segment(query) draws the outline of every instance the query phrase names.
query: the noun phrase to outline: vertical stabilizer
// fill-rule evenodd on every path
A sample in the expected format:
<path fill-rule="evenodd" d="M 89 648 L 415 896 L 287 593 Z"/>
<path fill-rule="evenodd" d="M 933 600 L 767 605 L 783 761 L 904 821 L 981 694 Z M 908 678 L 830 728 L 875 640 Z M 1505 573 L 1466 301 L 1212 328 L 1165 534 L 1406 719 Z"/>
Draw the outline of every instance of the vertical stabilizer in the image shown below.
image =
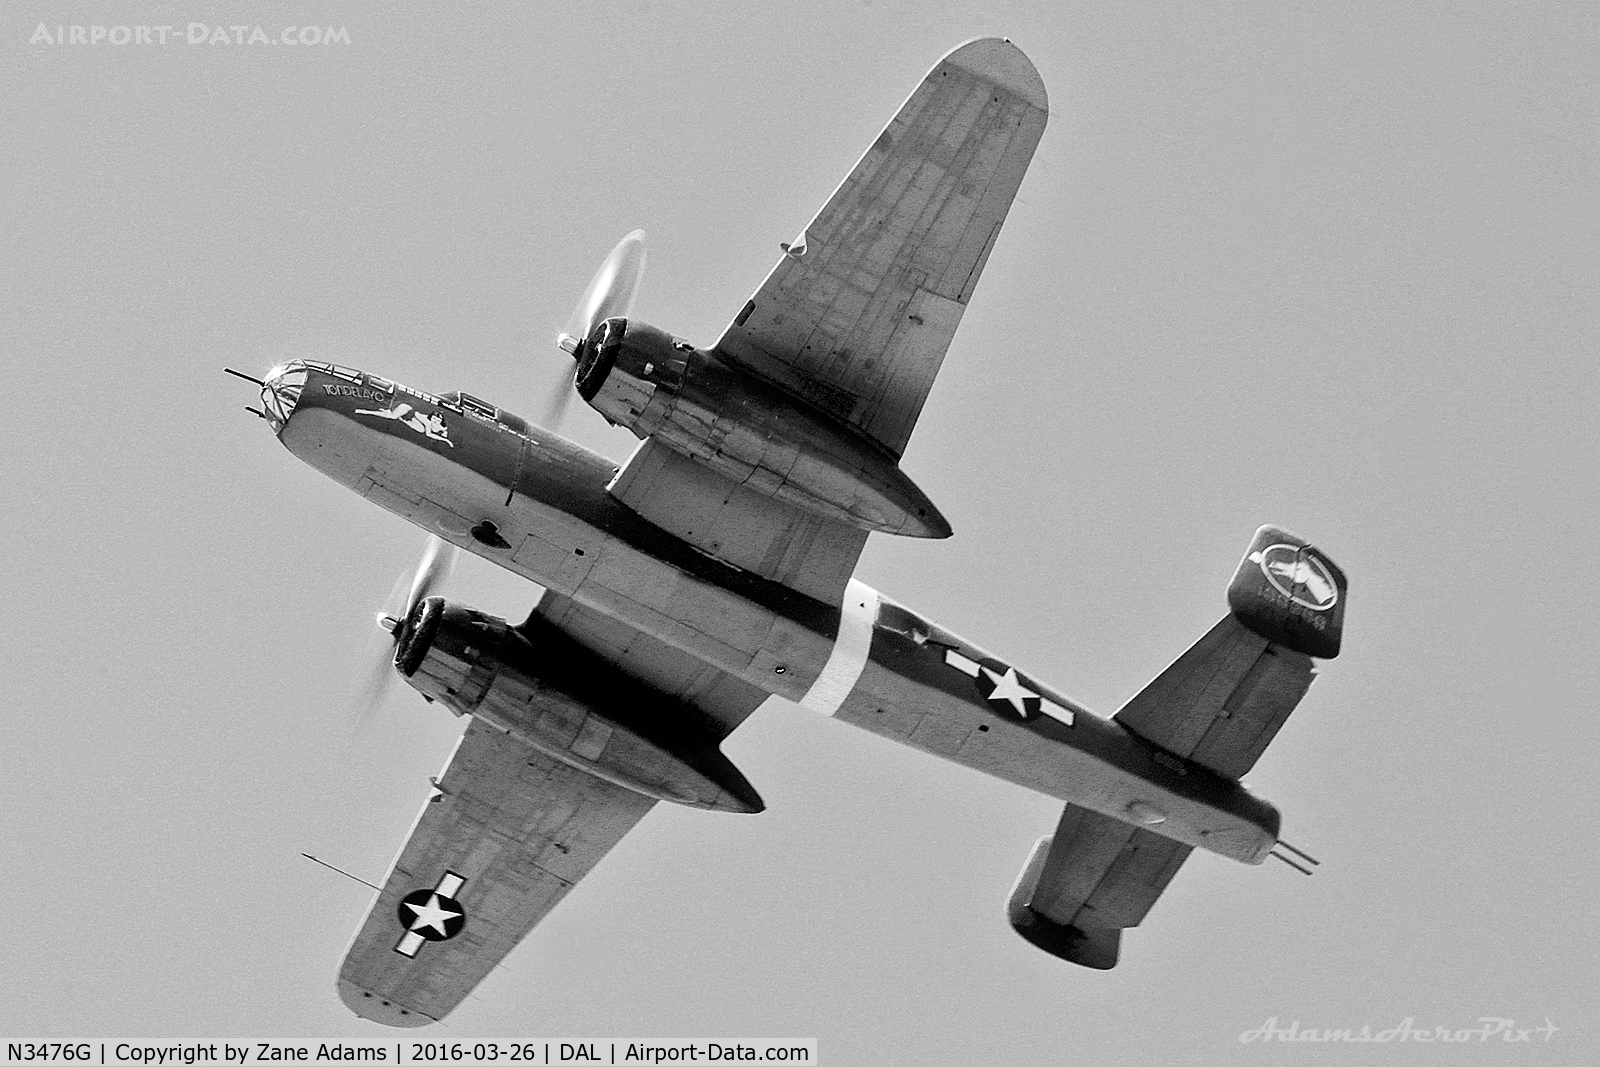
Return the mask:
<path fill-rule="evenodd" d="M 1231 612 L 1251 631 L 1273 642 L 1317 658 L 1333 658 L 1339 654 L 1348 583 L 1342 570 L 1318 549 L 1293 533 L 1272 525 L 1259 527 L 1229 586 L 1227 596 Z"/>

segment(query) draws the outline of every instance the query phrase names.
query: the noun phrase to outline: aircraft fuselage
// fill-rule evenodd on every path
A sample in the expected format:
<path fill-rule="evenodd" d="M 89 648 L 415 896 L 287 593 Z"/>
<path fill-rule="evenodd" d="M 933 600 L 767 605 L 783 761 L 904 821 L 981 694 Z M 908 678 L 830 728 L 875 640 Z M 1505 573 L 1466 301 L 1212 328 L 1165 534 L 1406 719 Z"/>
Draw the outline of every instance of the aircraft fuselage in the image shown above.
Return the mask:
<path fill-rule="evenodd" d="M 270 412 L 283 445 L 309 464 L 373 502 L 469 551 L 750 683 L 761 690 L 942 758 L 1246 863 L 1262 863 L 1277 838 L 1279 812 L 1237 783 L 1162 750 L 864 585 L 852 580 L 841 604 L 827 604 L 713 558 L 641 518 L 606 490 L 619 468 L 603 457 L 467 396 L 422 394 L 381 378 L 323 364 L 292 364 L 267 384 L 293 379 L 299 394 Z"/>

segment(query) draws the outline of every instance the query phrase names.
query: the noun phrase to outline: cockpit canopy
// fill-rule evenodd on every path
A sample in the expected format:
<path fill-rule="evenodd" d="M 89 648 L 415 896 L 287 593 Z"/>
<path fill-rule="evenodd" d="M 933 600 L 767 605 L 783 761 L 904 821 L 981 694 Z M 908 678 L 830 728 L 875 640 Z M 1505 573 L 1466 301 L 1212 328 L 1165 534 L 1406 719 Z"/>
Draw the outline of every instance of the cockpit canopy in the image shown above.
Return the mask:
<path fill-rule="evenodd" d="M 296 359 L 276 365 L 266 375 L 261 392 L 263 410 L 275 433 L 280 432 L 298 405 L 312 370 L 363 389 L 391 396 L 400 388 L 420 400 L 460 414 L 467 414 L 484 421 L 495 423 L 515 433 L 526 435 L 530 428 L 524 419 L 468 394 L 452 391 L 437 396 L 407 389 L 387 379 L 351 368 L 308 359 Z M 327 382 L 329 393 L 340 391 L 340 386 Z"/>
<path fill-rule="evenodd" d="M 313 360 L 296 359 L 275 366 L 266 375 L 261 392 L 263 409 L 274 432 L 279 432 L 288 421 L 299 401 L 312 369 L 359 385 L 368 384 L 369 377 L 358 370 Z M 371 384 L 387 391 L 393 389 L 388 382 L 373 377 Z"/>

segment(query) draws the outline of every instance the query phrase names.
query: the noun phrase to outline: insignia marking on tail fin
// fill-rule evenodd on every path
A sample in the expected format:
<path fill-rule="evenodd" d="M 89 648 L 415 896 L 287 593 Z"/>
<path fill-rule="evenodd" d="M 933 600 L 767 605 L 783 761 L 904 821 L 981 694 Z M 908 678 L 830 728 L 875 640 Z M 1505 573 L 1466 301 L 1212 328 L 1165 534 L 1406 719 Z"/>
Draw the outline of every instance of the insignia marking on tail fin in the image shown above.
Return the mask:
<path fill-rule="evenodd" d="M 1301 546 L 1279 543 L 1249 554 L 1250 561 L 1257 563 L 1269 583 L 1279 592 L 1293 602 L 1312 609 L 1321 611 L 1331 609 L 1339 598 L 1336 583 L 1325 564 L 1315 556 L 1302 554 Z"/>

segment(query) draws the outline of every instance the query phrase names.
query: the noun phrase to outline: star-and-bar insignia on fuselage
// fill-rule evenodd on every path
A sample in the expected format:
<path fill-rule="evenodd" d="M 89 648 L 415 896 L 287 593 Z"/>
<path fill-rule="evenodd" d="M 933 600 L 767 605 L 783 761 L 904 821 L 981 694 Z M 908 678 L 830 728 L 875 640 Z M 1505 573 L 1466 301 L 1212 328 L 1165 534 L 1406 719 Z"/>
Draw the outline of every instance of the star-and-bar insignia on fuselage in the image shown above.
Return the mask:
<path fill-rule="evenodd" d="M 1043 712 L 1071 726 L 1074 715 L 1072 711 L 1044 698 L 1012 667 L 996 662 L 991 663 L 975 660 L 953 649 L 946 649 L 944 659 L 946 664 L 973 678 L 979 692 L 991 706 L 1026 722 L 1038 718 Z"/>
<path fill-rule="evenodd" d="M 467 879 L 447 870 L 433 889 L 419 889 L 405 896 L 400 902 L 397 910 L 399 921 L 406 931 L 394 948 L 395 952 L 410 958 L 415 956 L 425 941 L 442 941 L 455 937 L 465 926 L 466 913 L 455 897 Z"/>

